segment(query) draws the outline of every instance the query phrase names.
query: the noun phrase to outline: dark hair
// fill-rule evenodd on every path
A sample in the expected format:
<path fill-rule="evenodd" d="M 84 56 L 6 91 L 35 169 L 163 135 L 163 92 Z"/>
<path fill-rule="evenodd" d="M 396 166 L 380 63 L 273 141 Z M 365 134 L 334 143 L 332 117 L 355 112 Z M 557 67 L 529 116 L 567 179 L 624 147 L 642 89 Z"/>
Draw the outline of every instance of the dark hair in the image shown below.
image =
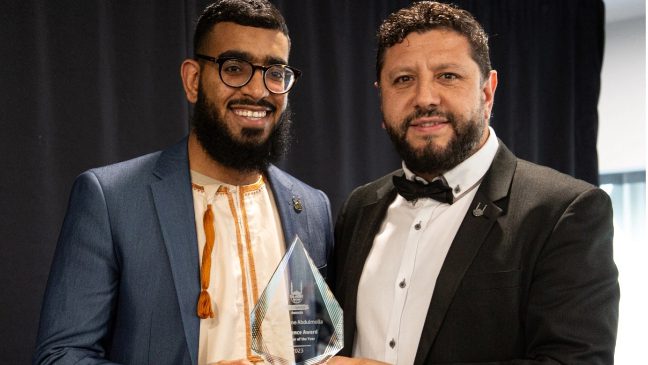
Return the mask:
<path fill-rule="evenodd" d="M 380 74 L 384 63 L 384 56 L 386 49 L 403 41 L 406 36 L 413 32 L 422 33 L 433 29 L 444 28 L 455 31 L 467 38 L 471 48 L 471 56 L 478 65 L 483 79 L 487 78 L 491 68 L 489 55 L 488 38 L 483 28 L 469 12 L 452 5 L 428 1 L 420 1 L 389 15 L 381 25 L 377 33 L 377 41 L 378 45 L 376 67 L 378 82 L 380 78 Z"/>
<path fill-rule="evenodd" d="M 289 38 L 287 26 L 283 17 L 279 11 L 273 4 L 266 0 L 219 0 L 207 6 L 199 18 L 196 27 L 193 40 L 194 52 L 199 52 L 208 34 L 217 23 L 224 22 L 232 22 L 241 25 L 275 30 L 279 30 Z"/>

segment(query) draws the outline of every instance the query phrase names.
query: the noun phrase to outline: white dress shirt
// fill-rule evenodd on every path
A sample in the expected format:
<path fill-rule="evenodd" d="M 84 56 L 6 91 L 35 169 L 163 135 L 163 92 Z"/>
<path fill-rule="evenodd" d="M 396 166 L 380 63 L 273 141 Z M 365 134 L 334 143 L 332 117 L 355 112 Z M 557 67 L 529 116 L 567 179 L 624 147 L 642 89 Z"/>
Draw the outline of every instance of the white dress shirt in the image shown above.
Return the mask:
<path fill-rule="evenodd" d="M 357 327 L 352 356 L 371 358 L 392 364 L 405 365 L 413 364 L 430 302 L 440 270 L 453 240 L 483 177 L 489 168 L 498 148 L 498 142 L 493 130 L 489 126 L 490 134 L 484 146 L 470 157 L 442 176 L 453 190 L 454 200 L 452 205 L 425 198 L 410 202 L 398 195 L 388 208 L 385 218 L 376 237 L 363 269 L 358 290 L 356 323 Z M 415 175 L 402 163 L 406 178 L 423 180 Z"/>

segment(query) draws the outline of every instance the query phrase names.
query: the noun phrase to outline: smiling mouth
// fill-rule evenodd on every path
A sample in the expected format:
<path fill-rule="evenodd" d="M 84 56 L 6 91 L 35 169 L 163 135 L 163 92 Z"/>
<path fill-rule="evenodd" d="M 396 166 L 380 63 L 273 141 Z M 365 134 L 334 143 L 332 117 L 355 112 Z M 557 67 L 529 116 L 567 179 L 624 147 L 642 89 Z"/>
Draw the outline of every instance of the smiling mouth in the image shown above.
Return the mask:
<path fill-rule="evenodd" d="M 408 124 L 408 128 L 425 129 L 435 129 L 444 125 L 448 124 L 450 122 L 446 118 L 438 116 L 423 116 L 425 117 L 420 117 L 413 120 Z"/>
<path fill-rule="evenodd" d="M 229 109 L 237 116 L 251 120 L 260 120 L 267 117 L 275 111 L 275 106 L 266 100 L 239 99 L 230 101 L 228 104 Z"/>
<path fill-rule="evenodd" d="M 439 125 L 444 124 L 449 122 L 446 121 L 432 121 L 428 122 L 416 123 L 411 123 L 410 126 L 413 127 L 430 127 Z"/>
<path fill-rule="evenodd" d="M 266 117 L 268 111 L 264 110 L 258 111 L 249 110 L 245 109 L 233 109 L 234 114 L 235 114 L 242 117 L 253 119 L 260 119 Z"/>

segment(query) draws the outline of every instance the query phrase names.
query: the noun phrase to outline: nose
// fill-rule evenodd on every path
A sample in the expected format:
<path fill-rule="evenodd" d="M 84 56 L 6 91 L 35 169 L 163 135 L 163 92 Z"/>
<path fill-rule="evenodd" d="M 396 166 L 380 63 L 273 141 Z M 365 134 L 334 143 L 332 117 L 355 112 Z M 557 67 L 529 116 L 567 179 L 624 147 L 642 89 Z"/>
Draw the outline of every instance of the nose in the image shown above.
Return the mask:
<path fill-rule="evenodd" d="M 431 107 L 435 107 L 439 105 L 441 101 L 441 96 L 437 86 L 433 81 L 427 80 L 419 80 L 416 87 L 415 103 L 417 107 L 425 109 Z"/>
<path fill-rule="evenodd" d="M 241 90 L 245 95 L 250 97 L 255 100 L 259 100 L 263 98 L 268 96 L 270 93 L 266 87 L 263 78 L 263 73 L 261 69 L 256 69 L 253 73 L 252 77 L 248 83 L 241 88 Z"/>

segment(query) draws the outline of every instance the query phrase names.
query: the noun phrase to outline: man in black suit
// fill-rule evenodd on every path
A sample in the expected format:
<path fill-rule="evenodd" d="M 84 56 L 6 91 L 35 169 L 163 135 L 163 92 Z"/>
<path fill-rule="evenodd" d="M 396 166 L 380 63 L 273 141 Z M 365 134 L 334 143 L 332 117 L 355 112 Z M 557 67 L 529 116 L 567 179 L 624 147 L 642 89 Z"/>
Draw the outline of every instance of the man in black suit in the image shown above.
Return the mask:
<path fill-rule="evenodd" d="M 330 268 L 332 286 L 345 312 L 345 348 L 330 364 L 386 362 L 392 364 L 612 364 L 617 330 L 619 292 L 618 273 L 612 257 L 612 211 L 609 197 L 599 188 L 557 172 L 516 158 L 495 135 L 489 124 L 498 74 L 491 70 L 486 33 L 469 13 L 452 6 L 430 2 L 418 2 L 389 16 L 378 32 L 377 82 L 383 113 L 383 124 L 403 159 L 402 169 L 356 189 L 347 200 L 336 222 L 336 244 Z"/>

